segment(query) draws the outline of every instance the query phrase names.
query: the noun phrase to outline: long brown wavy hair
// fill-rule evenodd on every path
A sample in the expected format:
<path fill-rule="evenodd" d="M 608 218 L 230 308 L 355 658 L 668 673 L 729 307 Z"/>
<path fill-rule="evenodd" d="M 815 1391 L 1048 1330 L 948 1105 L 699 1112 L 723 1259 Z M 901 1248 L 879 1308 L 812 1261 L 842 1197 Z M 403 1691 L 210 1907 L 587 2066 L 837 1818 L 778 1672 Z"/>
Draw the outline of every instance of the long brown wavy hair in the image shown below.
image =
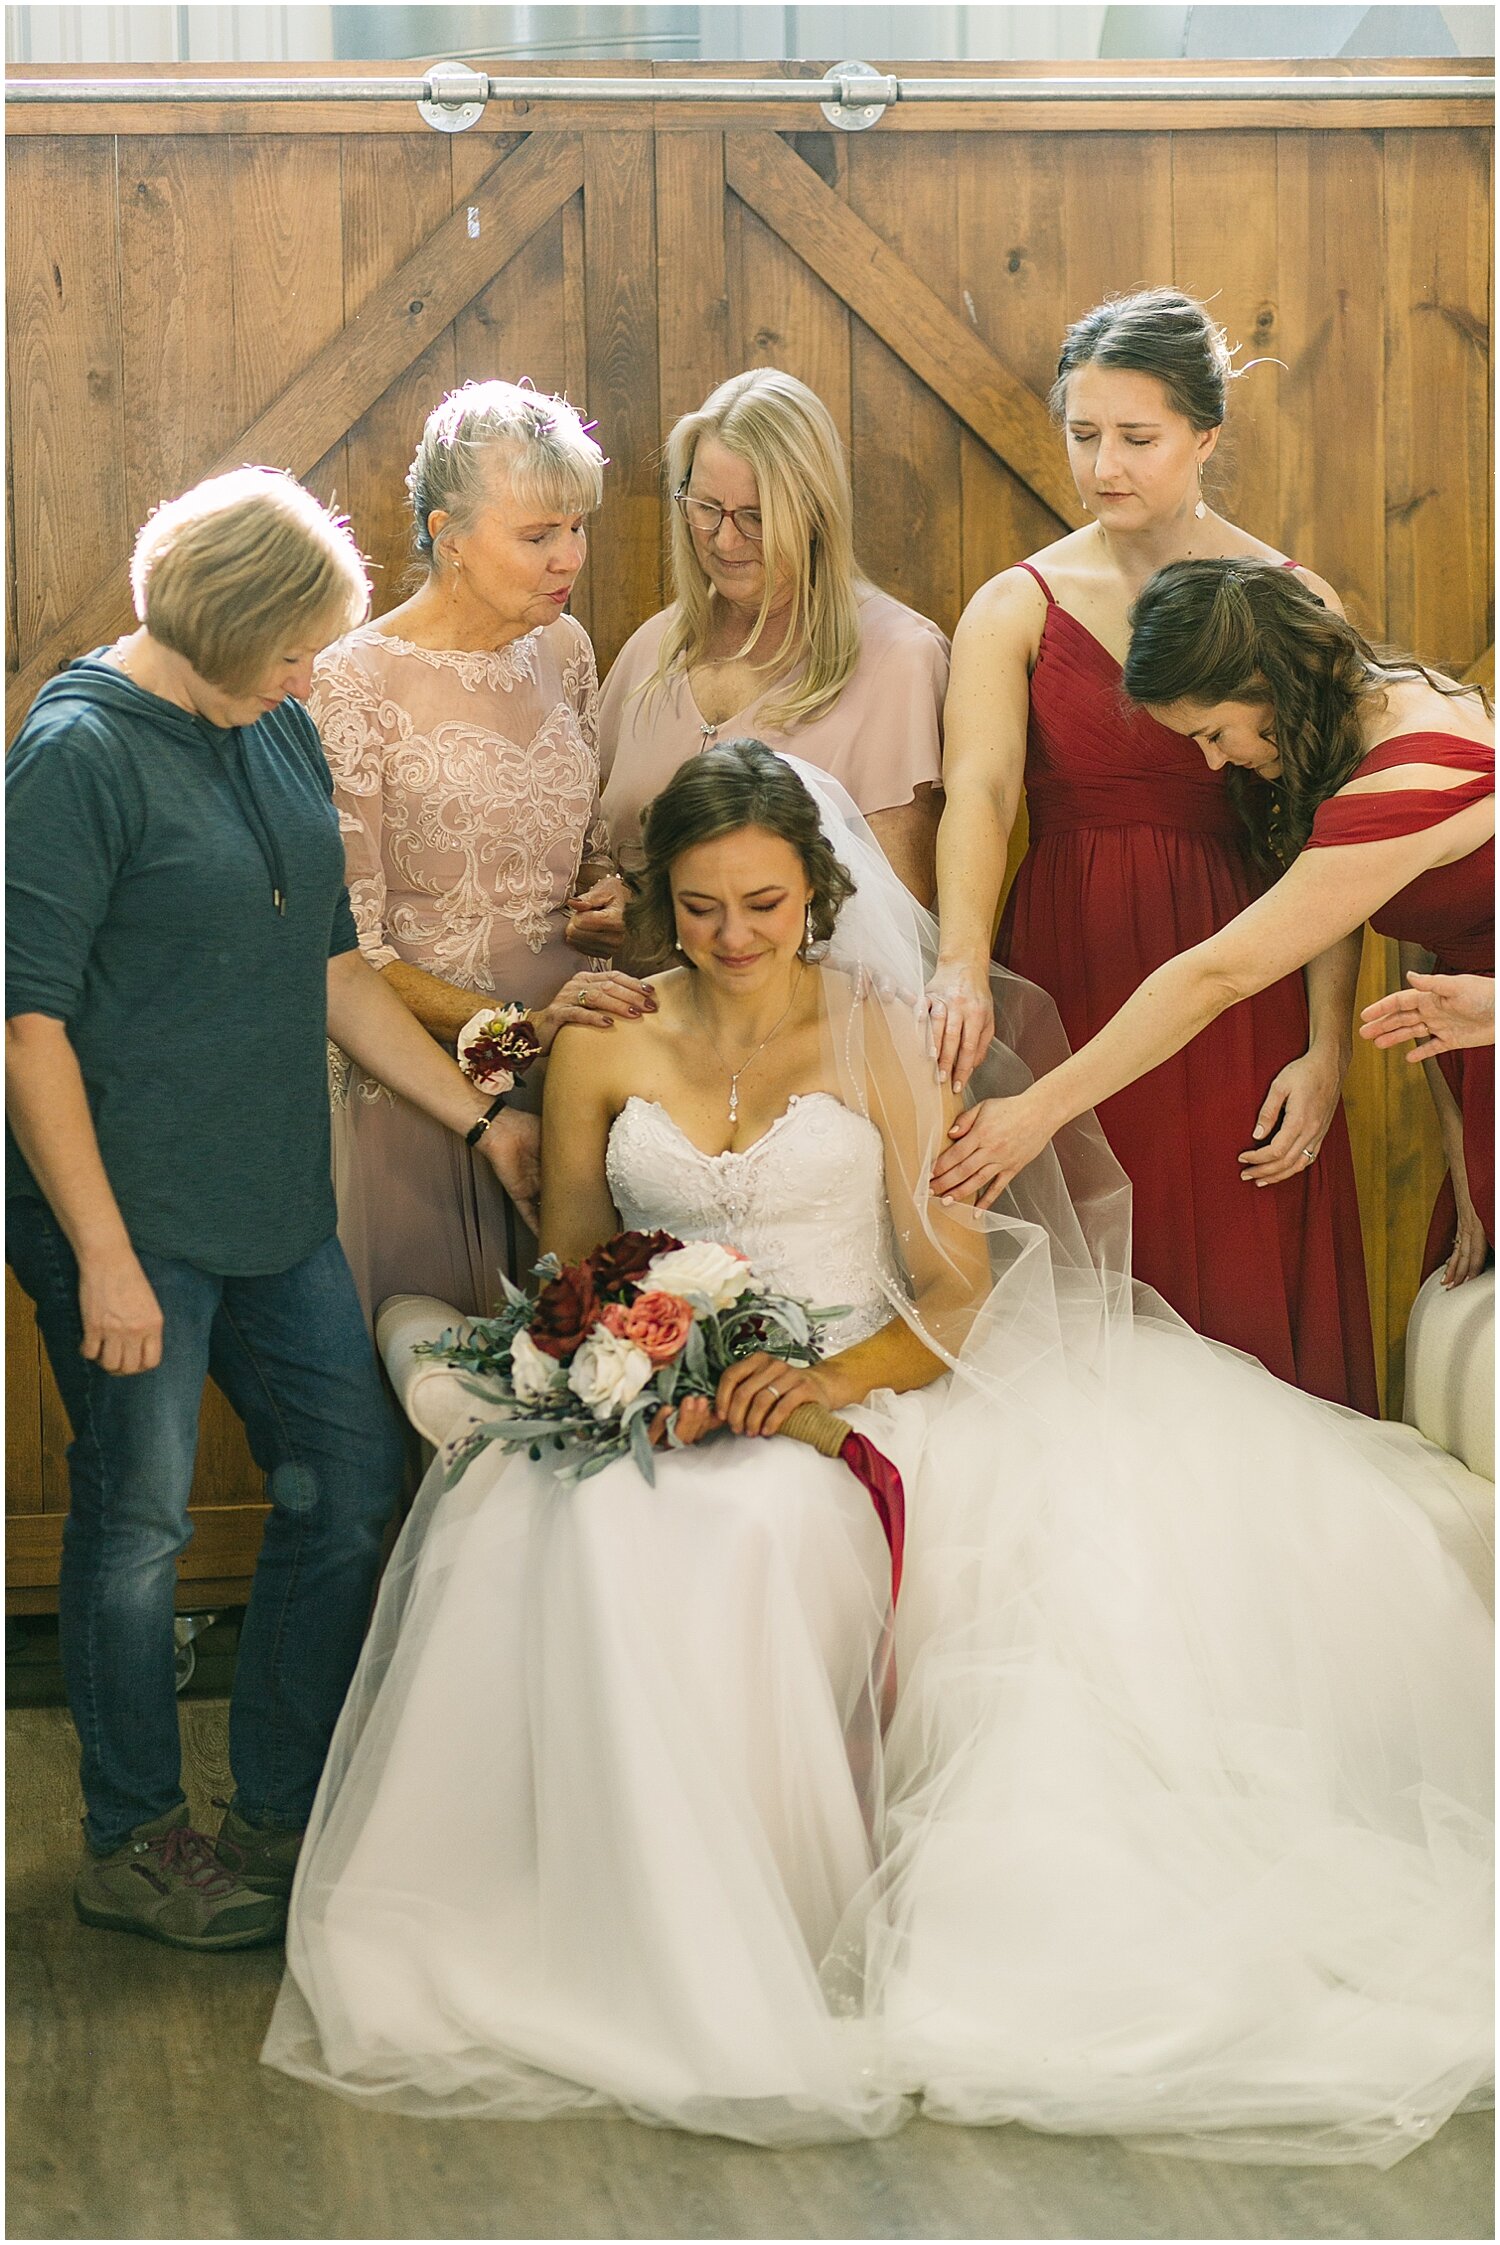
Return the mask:
<path fill-rule="evenodd" d="M 1318 806 L 1345 786 L 1366 754 L 1363 719 L 1397 680 L 1421 677 L 1445 696 L 1477 695 L 1488 713 L 1489 694 L 1435 673 L 1408 651 L 1373 645 L 1346 619 L 1329 610 L 1288 568 L 1260 559 L 1222 558 L 1174 562 L 1153 574 L 1130 611 L 1131 639 L 1123 674 L 1124 690 L 1132 702 L 1158 707 L 1184 700 L 1210 705 L 1225 701 L 1270 704 L 1282 772 L 1270 785 L 1246 769 L 1230 769 L 1228 781 L 1256 863 L 1275 876 L 1284 870 L 1307 841 Z"/>

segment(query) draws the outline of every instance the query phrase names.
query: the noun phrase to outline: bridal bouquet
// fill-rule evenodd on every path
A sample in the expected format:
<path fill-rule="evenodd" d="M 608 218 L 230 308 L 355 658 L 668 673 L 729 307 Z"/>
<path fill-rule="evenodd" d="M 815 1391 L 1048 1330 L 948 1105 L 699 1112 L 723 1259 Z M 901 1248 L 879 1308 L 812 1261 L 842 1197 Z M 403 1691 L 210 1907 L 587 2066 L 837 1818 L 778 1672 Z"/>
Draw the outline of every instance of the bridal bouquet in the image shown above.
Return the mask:
<path fill-rule="evenodd" d="M 506 1300 L 500 1312 L 423 1350 L 455 1367 L 493 1411 L 445 1447 L 444 1474 L 449 1487 L 492 1442 L 539 1460 L 550 1450 L 558 1479 L 578 1482 L 629 1456 L 649 1485 L 655 1483 L 655 1455 L 649 1433 L 656 1412 L 668 1410 L 667 1443 L 676 1447 L 675 1406 L 689 1394 L 713 1398 L 725 1369 L 758 1352 L 804 1368 L 822 1357 L 822 1329 L 846 1313 L 839 1307 L 816 1307 L 758 1284 L 747 1259 L 733 1248 L 709 1241 L 684 1243 L 666 1232 L 625 1231 L 569 1267 L 547 1255 L 534 1268 L 542 1284 L 534 1301 L 502 1277 Z M 891 1552 L 893 1600 L 899 1589 L 904 1535 L 904 1491 L 896 1467 L 847 1421 L 811 1403 L 794 1410 L 782 1432 L 844 1462 L 870 1495 Z"/>
<path fill-rule="evenodd" d="M 686 1244 L 664 1232 L 626 1232 L 611 1239 L 578 1264 L 563 1266 L 551 1255 L 534 1266 L 542 1285 L 534 1301 L 505 1279 L 505 1306 L 492 1318 L 475 1320 L 465 1338 L 446 1337 L 429 1351 L 463 1371 L 467 1385 L 497 1410 L 458 1439 L 444 1456 L 450 1482 L 492 1441 L 540 1459 L 547 1449 L 558 1453 L 554 1470 L 563 1481 L 578 1481 L 629 1455 L 650 1484 L 655 1481 L 650 1425 L 659 1409 L 669 1410 L 667 1442 L 675 1440 L 675 1404 L 690 1394 L 712 1398 L 725 1368 L 756 1352 L 804 1366 L 820 1359 L 820 1329 L 845 1313 L 840 1308 L 817 1308 L 758 1286 L 745 1256 L 710 1240 Z"/>

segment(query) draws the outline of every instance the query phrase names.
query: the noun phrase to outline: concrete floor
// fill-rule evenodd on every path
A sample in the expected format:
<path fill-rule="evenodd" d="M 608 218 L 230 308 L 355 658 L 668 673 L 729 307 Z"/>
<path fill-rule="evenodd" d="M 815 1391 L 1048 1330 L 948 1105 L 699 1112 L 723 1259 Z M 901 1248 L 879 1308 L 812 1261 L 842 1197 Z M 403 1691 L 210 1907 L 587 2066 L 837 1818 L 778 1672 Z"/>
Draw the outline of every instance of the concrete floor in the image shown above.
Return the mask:
<path fill-rule="evenodd" d="M 12 2238 L 569 2238 L 1420 2239 L 1493 2237 L 1493 2132 L 1489 2115 L 1464 2116 L 1393 2170 L 1259 2167 L 1167 2159 L 1128 2151 L 1109 2139 L 1049 2138 L 1018 2129 L 960 2130 L 919 2122 L 883 2143 L 773 2153 L 602 2118 L 527 2124 L 417 2121 L 367 2112 L 258 2067 L 257 2053 L 280 1973 L 277 1950 L 199 1958 L 78 1925 L 68 1902 L 77 1849 L 76 1748 L 64 1711 L 28 1706 L 8 1714 L 9 2166 L 6 2235 Z M 228 1790 L 224 1702 L 205 1698 L 182 1705 L 187 1781 L 196 1821 L 210 1822 L 209 1796 Z"/>

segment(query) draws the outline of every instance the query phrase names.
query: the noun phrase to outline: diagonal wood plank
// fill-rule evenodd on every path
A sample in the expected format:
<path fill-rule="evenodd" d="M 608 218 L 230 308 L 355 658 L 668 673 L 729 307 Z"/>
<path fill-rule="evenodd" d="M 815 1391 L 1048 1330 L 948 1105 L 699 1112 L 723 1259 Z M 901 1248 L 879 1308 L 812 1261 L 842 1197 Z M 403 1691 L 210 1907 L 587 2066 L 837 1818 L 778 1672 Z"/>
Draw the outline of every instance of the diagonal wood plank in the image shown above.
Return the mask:
<path fill-rule="evenodd" d="M 234 437 L 203 476 L 226 472 L 246 461 L 264 462 L 304 476 L 495 276 L 524 243 L 580 189 L 583 179 L 582 143 L 575 134 L 535 136 L 497 164 L 294 378 L 270 406 Z M 38 690 L 63 662 L 128 626 L 130 610 L 122 556 L 48 634 L 7 688 L 7 727 L 12 738 Z M 478 237 L 470 233 L 469 207 L 479 211 Z"/>
<path fill-rule="evenodd" d="M 1046 407 L 896 253 L 772 133 L 726 134 L 725 173 L 731 188 L 980 439 L 1036 493 L 1059 519 L 1074 526 L 1084 519 Z"/>

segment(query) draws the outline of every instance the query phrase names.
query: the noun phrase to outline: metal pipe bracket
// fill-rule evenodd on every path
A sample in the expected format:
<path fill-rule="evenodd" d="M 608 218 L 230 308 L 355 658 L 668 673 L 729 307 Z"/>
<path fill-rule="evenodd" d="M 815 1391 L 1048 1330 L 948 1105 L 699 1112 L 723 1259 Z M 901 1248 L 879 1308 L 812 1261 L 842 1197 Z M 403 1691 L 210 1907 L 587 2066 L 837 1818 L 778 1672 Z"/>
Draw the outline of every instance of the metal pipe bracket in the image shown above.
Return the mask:
<path fill-rule="evenodd" d="M 490 88 L 488 77 L 461 63 L 445 62 L 433 66 L 425 76 L 426 95 L 417 104 L 419 112 L 427 124 L 436 130 L 452 134 L 468 129 L 480 119 L 489 98 Z"/>

